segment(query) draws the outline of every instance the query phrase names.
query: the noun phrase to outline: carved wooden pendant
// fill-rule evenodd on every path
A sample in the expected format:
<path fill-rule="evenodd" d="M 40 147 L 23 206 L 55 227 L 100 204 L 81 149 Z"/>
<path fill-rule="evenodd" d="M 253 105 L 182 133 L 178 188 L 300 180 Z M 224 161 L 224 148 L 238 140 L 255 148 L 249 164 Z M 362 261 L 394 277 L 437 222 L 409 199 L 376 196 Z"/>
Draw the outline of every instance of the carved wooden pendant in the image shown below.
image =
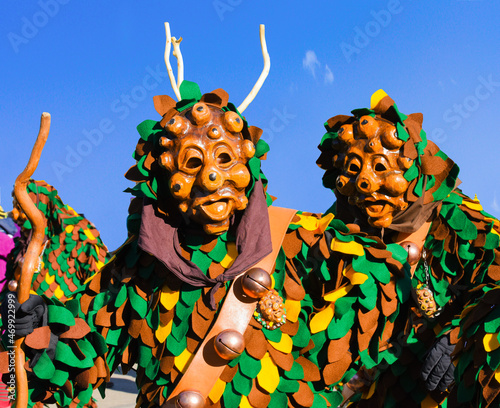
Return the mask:
<path fill-rule="evenodd" d="M 418 303 L 421 310 L 425 315 L 425 316 L 429 318 L 433 318 L 438 316 L 441 310 L 438 306 L 435 300 L 433 292 L 430 287 L 426 284 L 421 283 L 417 285 L 416 291 L 417 299 Z"/>
<path fill-rule="evenodd" d="M 284 307 L 283 300 L 279 295 L 277 291 L 273 289 L 271 289 L 259 300 L 257 308 L 254 314 L 255 319 L 264 327 L 270 330 L 273 330 L 283 325 L 286 321 L 286 311 Z"/>

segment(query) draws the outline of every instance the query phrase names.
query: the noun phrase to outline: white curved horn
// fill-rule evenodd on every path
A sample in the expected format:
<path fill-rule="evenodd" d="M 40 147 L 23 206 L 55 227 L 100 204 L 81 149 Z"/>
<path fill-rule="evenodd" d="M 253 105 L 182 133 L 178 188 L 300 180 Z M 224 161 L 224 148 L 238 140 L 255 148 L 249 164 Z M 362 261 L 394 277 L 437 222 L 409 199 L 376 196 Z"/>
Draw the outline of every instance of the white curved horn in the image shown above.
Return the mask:
<path fill-rule="evenodd" d="M 264 65 L 263 70 L 257 81 L 249 94 L 237 109 L 241 113 L 246 109 L 253 100 L 259 91 L 268 75 L 270 68 L 270 58 L 268 53 L 267 48 L 265 37 L 265 27 L 262 23 L 260 26 L 260 38 L 263 57 L 264 61 Z"/>

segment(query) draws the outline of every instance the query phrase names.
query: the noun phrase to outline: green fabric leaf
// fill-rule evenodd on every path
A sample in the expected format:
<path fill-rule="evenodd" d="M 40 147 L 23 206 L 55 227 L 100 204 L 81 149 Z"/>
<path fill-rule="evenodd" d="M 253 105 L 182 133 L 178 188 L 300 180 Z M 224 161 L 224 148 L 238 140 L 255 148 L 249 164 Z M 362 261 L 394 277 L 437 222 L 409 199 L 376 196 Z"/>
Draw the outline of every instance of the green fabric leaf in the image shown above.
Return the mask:
<path fill-rule="evenodd" d="M 187 345 L 187 341 L 186 337 L 183 338 L 178 341 L 172 335 L 167 337 L 167 348 L 174 356 L 178 356 L 186 349 Z"/>
<path fill-rule="evenodd" d="M 281 340 L 282 334 L 281 330 L 269 330 L 263 327 L 262 326 L 262 331 L 266 338 L 271 341 L 275 342 L 279 342 Z"/>
<path fill-rule="evenodd" d="M 134 287 L 130 286 L 126 289 L 128 294 L 130 304 L 132 307 L 137 313 L 143 319 L 146 315 L 148 305 L 146 300 L 141 297 L 140 295 L 135 292 Z"/>
<path fill-rule="evenodd" d="M 405 142 L 409 139 L 409 135 L 405 128 L 401 123 L 397 122 L 396 124 L 397 134 L 398 138 Z"/>
<path fill-rule="evenodd" d="M 255 359 L 248 355 L 246 351 L 241 354 L 239 363 L 239 369 L 246 377 L 251 378 L 255 378 L 260 371 L 262 367 L 260 361 Z"/>
<path fill-rule="evenodd" d="M 148 141 L 150 137 L 154 132 L 153 128 L 157 125 L 158 122 L 153 120 L 145 120 L 137 126 L 137 130 L 141 137 L 144 141 Z"/>
<path fill-rule="evenodd" d="M 375 117 L 375 111 L 367 108 L 358 108 L 360 109 L 355 109 L 350 112 L 358 119 L 363 116 L 368 116 Z"/>
<path fill-rule="evenodd" d="M 238 407 L 240 403 L 241 399 L 241 395 L 240 394 L 235 392 L 233 383 L 230 383 L 226 385 L 222 398 L 223 402 L 224 402 L 224 406 L 231 407 Z"/>
<path fill-rule="evenodd" d="M 238 371 L 233 378 L 232 384 L 237 392 L 242 395 L 248 396 L 252 388 L 252 380 L 243 375 L 240 371 Z"/>
<path fill-rule="evenodd" d="M 94 364 L 93 359 L 87 356 L 81 361 L 73 352 L 70 346 L 59 340 L 56 347 L 56 360 L 62 362 L 67 365 L 72 367 L 76 367 L 82 369 L 86 369 L 92 367 Z"/>
<path fill-rule="evenodd" d="M 48 356 L 46 351 L 44 350 L 36 364 L 33 368 L 33 371 L 37 377 L 43 380 L 49 380 L 54 376 L 55 372 L 55 367 L 49 356 Z"/>
<path fill-rule="evenodd" d="M 281 392 L 290 394 L 298 391 L 300 385 L 298 381 L 294 380 L 290 380 L 286 378 L 283 376 L 281 376 L 280 381 L 278 385 L 277 390 Z"/>
<path fill-rule="evenodd" d="M 216 262 L 219 263 L 222 261 L 227 254 L 227 250 L 225 242 L 221 240 L 217 240 L 217 243 L 215 247 L 208 254 L 209 257 Z"/>
<path fill-rule="evenodd" d="M 262 157 L 265 153 L 269 152 L 270 148 L 268 144 L 263 139 L 259 139 L 255 147 L 255 153 L 254 157 L 258 158 Z M 259 162 L 260 164 L 260 159 Z"/>
<path fill-rule="evenodd" d="M 284 375 L 289 379 L 292 380 L 300 380 L 304 378 L 304 373 L 303 369 L 301 365 L 295 361 L 293 362 L 292 368 L 288 371 L 284 371 Z M 281 381 L 280 379 L 280 383 L 281 385 Z"/>
<path fill-rule="evenodd" d="M 180 94 L 182 99 L 195 100 L 199 101 L 201 99 L 202 95 L 198 84 L 194 82 L 183 80 L 183 81 L 179 87 Z"/>
<path fill-rule="evenodd" d="M 65 325 L 70 326 L 74 326 L 76 322 L 74 317 L 71 311 L 65 308 L 54 305 L 48 305 L 48 321 L 49 325 L 56 323 Z"/>
<path fill-rule="evenodd" d="M 271 394 L 271 399 L 268 405 L 269 408 L 281 408 L 286 407 L 288 403 L 288 399 L 287 395 L 276 391 Z M 313 406 L 316 407 L 316 405 Z"/>
<path fill-rule="evenodd" d="M 414 162 L 408 170 L 404 173 L 404 177 L 407 181 L 411 181 L 415 179 L 419 175 L 419 171 L 417 166 L 415 162 Z"/>

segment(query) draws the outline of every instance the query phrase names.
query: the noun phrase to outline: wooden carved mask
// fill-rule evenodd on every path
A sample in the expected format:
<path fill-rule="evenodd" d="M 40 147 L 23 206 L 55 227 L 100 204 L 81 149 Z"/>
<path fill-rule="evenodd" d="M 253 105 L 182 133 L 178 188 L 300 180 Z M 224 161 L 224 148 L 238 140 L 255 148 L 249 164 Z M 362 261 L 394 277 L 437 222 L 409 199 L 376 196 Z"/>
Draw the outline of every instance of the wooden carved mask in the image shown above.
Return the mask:
<path fill-rule="evenodd" d="M 403 156 L 400 151 L 404 142 L 397 137 L 396 127 L 388 121 L 367 115 L 350 124 L 344 124 L 338 131 L 338 137 L 342 147 L 340 154 L 334 156 L 334 166 L 340 168 L 341 172 L 336 181 L 336 187 L 339 192 L 348 197 L 349 204 L 358 206 L 367 216 L 368 222 L 373 226 L 379 228 L 387 228 L 391 223 L 395 214 L 406 209 L 408 205 L 405 195 L 409 185 L 408 181 L 403 177 L 404 173 L 414 161 Z"/>
<path fill-rule="evenodd" d="M 242 137 L 243 121 L 237 113 L 230 111 L 225 112 L 214 106 L 199 102 L 190 109 L 184 110 L 170 119 L 165 125 L 167 136 L 161 138 L 160 143 L 163 152 L 158 159 L 161 166 L 170 173 L 169 184 L 170 192 L 178 204 L 179 210 L 193 221 L 202 225 L 205 232 L 209 234 L 223 234 L 229 227 L 230 217 L 238 210 L 244 210 L 249 202 L 245 193 L 250 181 L 250 174 L 246 164 L 255 152 L 254 143 Z"/>

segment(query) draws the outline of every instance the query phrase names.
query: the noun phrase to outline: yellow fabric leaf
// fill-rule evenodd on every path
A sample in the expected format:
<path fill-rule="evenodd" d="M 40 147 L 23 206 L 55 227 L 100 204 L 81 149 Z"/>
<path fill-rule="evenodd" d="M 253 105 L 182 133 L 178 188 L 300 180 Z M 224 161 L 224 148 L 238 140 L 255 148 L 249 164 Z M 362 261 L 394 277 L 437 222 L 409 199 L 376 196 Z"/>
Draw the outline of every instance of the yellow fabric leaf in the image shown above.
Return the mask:
<path fill-rule="evenodd" d="M 160 296 L 160 303 L 164 306 L 166 310 L 171 310 L 176 304 L 179 298 L 179 292 L 177 291 L 173 291 L 167 286 L 169 285 L 164 285 L 162 288 Z"/>
<path fill-rule="evenodd" d="M 499 383 L 500 383 L 500 367 L 496 369 L 495 372 L 494 376 L 496 381 Z"/>
<path fill-rule="evenodd" d="M 54 291 L 54 295 L 59 299 L 61 299 L 64 295 L 64 293 L 62 289 L 58 286 Z"/>
<path fill-rule="evenodd" d="M 275 391 L 280 381 L 280 378 L 277 366 L 274 363 L 267 352 L 261 360 L 261 369 L 257 376 L 257 381 L 261 388 L 262 388 L 270 394 Z"/>
<path fill-rule="evenodd" d="M 347 242 L 340 241 L 334 238 L 331 243 L 331 250 L 347 254 L 361 256 L 365 253 L 364 249 L 362 245 L 353 241 Z"/>
<path fill-rule="evenodd" d="M 350 280 L 352 285 L 360 285 L 364 283 L 368 278 L 369 277 L 365 274 L 360 272 L 356 272 L 352 267 L 350 264 L 348 267 L 344 269 L 343 274 L 345 276 Z"/>
<path fill-rule="evenodd" d="M 284 306 L 286 310 L 287 321 L 288 320 L 295 323 L 298 319 L 301 309 L 301 303 L 302 302 L 288 299 L 285 302 Z"/>
<path fill-rule="evenodd" d="M 269 343 L 277 350 L 287 354 L 291 352 L 292 350 L 293 345 L 293 341 L 289 335 L 283 332 L 281 338 L 279 342 L 274 342 L 269 340 Z"/>
<path fill-rule="evenodd" d="M 334 218 L 334 214 L 332 214 L 330 213 L 323 217 L 319 220 L 318 231 L 322 233 L 325 231 L 330 223 Z"/>
<path fill-rule="evenodd" d="M 227 253 L 226 255 L 220 263 L 220 265 L 226 269 L 228 269 L 232 264 L 238 255 L 238 252 L 236 246 L 234 242 L 228 242 L 227 245 Z"/>
<path fill-rule="evenodd" d="M 330 213 L 320 219 L 314 216 L 310 216 L 301 214 L 297 214 L 299 220 L 290 224 L 294 225 L 300 225 L 305 229 L 309 231 L 323 233 L 334 217 L 334 215 Z"/>
<path fill-rule="evenodd" d="M 370 387 L 368 391 L 368 392 L 363 393 L 362 397 L 360 398 L 364 399 L 368 399 L 371 398 L 374 393 L 374 392 L 376 388 L 376 382 L 373 382 Z"/>
<path fill-rule="evenodd" d="M 435 408 L 439 407 L 439 404 L 429 395 L 427 395 L 425 399 L 421 402 L 421 408 Z"/>
<path fill-rule="evenodd" d="M 223 394 L 224 391 L 226 386 L 226 382 L 222 381 L 219 377 L 216 383 L 210 392 L 209 395 L 210 400 L 214 403 L 218 402 Z"/>
<path fill-rule="evenodd" d="M 55 281 L 55 275 L 49 275 L 48 272 L 45 276 L 45 279 L 44 279 L 47 284 L 50 285 Z"/>
<path fill-rule="evenodd" d="M 483 209 L 482 205 L 478 202 L 480 201 L 478 199 L 477 202 L 472 203 L 467 201 L 464 201 L 463 204 L 469 208 L 476 211 L 482 211 Z M 477 197 L 476 198 L 474 201 L 476 201 Z"/>
<path fill-rule="evenodd" d="M 73 212 L 75 216 L 79 216 L 79 215 L 71 206 L 67 205 L 68 209 Z"/>
<path fill-rule="evenodd" d="M 370 108 L 373 109 L 374 109 L 377 105 L 384 97 L 388 96 L 386 92 L 384 90 L 380 89 L 378 90 L 372 94 L 370 104 Z"/>
<path fill-rule="evenodd" d="M 483 344 L 486 352 L 490 352 L 500 347 L 500 344 L 498 340 L 498 335 L 495 333 L 492 334 L 488 333 L 483 337 Z"/>
<path fill-rule="evenodd" d="M 175 357 L 174 362 L 174 364 L 181 373 L 184 373 L 187 368 L 188 365 L 191 361 L 194 356 L 191 352 L 188 351 L 188 349 L 185 349 L 179 356 Z"/>
<path fill-rule="evenodd" d="M 86 236 L 89 240 L 94 240 L 96 239 L 89 229 L 86 229 L 83 231 Z"/>
<path fill-rule="evenodd" d="M 243 395 L 239 405 L 239 408 L 254 408 L 249 402 L 247 397 Z"/>
<path fill-rule="evenodd" d="M 165 342 L 168 336 L 171 332 L 173 320 L 171 320 L 165 325 L 160 325 L 156 331 L 155 334 L 156 337 L 159 341 L 161 343 Z"/>
<path fill-rule="evenodd" d="M 66 233 L 70 234 L 72 233 L 74 229 L 74 225 L 67 225 L 65 228 Z"/>
<path fill-rule="evenodd" d="M 296 215 L 299 217 L 299 220 L 295 222 L 290 223 L 294 225 L 299 225 L 303 227 L 305 229 L 309 231 L 314 231 L 318 228 L 319 222 L 319 221 L 316 217 L 299 214 Z"/>
<path fill-rule="evenodd" d="M 348 294 L 349 292 L 353 287 L 351 284 L 349 284 L 345 286 L 337 289 L 325 295 L 324 298 L 325 300 L 330 302 L 334 302 L 338 299 Z"/>
<path fill-rule="evenodd" d="M 88 277 L 84 282 L 84 286 L 85 285 L 91 281 L 94 277 L 98 275 L 98 272 L 95 272 L 92 276 Z"/>
<path fill-rule="evenodd" d="M 311 333 L 317 333 L 326 330 L 334 315 L 334 311 L 333 304 L 329 306 L 312 317 L 310 324 Z"/>

